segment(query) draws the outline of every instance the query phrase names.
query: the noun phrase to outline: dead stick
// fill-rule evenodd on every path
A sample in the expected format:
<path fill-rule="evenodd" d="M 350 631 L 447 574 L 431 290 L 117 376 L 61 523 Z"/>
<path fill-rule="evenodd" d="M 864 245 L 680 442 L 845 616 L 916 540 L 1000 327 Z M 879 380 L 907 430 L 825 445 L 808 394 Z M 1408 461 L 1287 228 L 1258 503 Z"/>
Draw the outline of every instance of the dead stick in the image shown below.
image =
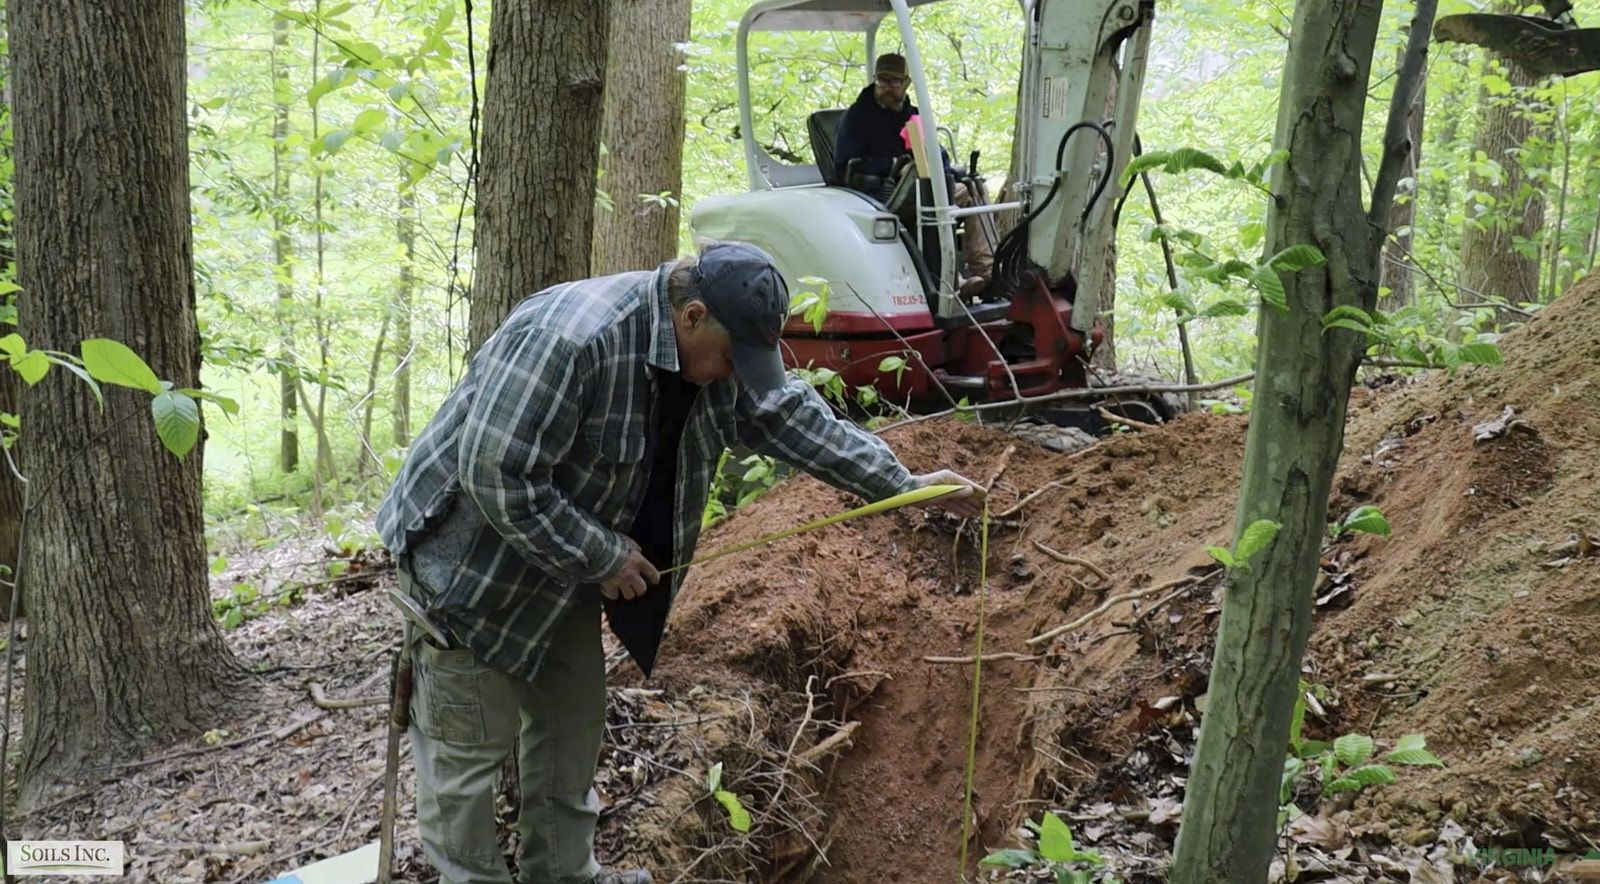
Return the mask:
<path fill-rule="evenodd" d="M 212 746 L 184 750 L 131 762 L 126 762 L 110 766 L 110 770 L 123 771 L 140 768 L 171 760 L 233 748 L 266 738 L 281 740 L 326 715 L 326 710 L 320 710 L 274 730 L 262 731 Z M 381 670 L 357 687 L 358 692 L 375 683 L 387 670 Z"/>
<path fill-rule="evenodd" d="M 819 759 L 842 745 L 850 742 L 855 732 L 861 725 L 861 721 L 852 721 L 842 727 L 814 746 L 800 753 L 797 760 L 807 764 L 813 764 Z"/>
<path fill-rule="evenodd" d="M 377 696 L 367 697 L 339 698 L 328 698 L 320 682 L 311 682 L 310 690 L 313 701 L 318 707 L 327 710 L 337 710 L 358 708 L 389 703 L 389 698 Z"/>
<path fill-rule="evenodd" d="M 186 852 L 250 856 L 265 852 L 272 845 L 268 839 L 230 843 L 170 842 L 161 842 L 148 845 L 148 849 L 161 852 Z"/>
<path fill-rule="evenodd" d="M 986 493 L 992 489 L 994 485 L 1007 468 L 1010 460 L 1017 447 L 1015 443 L 1011 443 L 1005 448 L 998 460 L 996 469 L 993 472 L 984 487 Z"/>
<path fill-rule="evenodd" d="M 1151 430 L 1156 429 L 1156 425 L 1140 421 L 1111 413 L 1104 406 L 1097 406 L 1096 411 L 1107 420 L 1115 424 L 1120 424 L 1136 430 Z"/>
<path fill-rule="evenodd" d="M 1134 600 L 1196 582 L 1200 579 L 1192 575 L 1143 589 L 1111 597 L 1088 613 L 1077 619 L 1027 640 L 1025 644 L 1036 645 L 1048 641 L 1062 634 L 1078 628 L 1103 615 L 1113 607 L 1118 604 Z"/>
<path fill-rule="evenodd" d="M 1082 567 L 1094 573 L 1104 581 L 1110 582 L 1111 578 L 1105 571 L 1091 561 L 1078 557 L 1067 555 L 1053 549 L 1034 539 L 1033 545 L 1050 557 L 1064 564 L 1075 565 Z"/>
<path fill-rule="evenodd" d="M 1044 656 L 1030 655 L 1013 652 L 998 652 L 984 655 L 981 660 L 985 663 L 1006 660 L 1013 660 L 1025 662 L 1043 660 Z M 971 664 L 975 662 L 972 655 L 959 657 L 937 656 L 925 656 L 921 659 L 926 663 L 937 664 Z"/>
<path fill-rule="evenodd" d="M 1063 488 L 1067 487 L 1064 483 L 1052 480 L 1024 497 L 1011 507 L 1002 512 L 992 514 L 991 519 L 1001 519 L 1010 517 L 1018 513 L 1027 505 L 1052 488 Z"/>

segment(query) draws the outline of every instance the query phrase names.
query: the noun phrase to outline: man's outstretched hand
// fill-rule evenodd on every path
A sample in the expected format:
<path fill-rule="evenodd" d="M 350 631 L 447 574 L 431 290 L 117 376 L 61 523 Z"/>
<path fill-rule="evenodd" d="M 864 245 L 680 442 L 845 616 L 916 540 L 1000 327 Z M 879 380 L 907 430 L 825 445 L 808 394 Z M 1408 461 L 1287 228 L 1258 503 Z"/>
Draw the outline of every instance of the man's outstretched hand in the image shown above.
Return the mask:
<path fill-rule="evenodd" d="M 961 518 L 976 518 L 982 515 L 986 494 L 985 490 L 966 478 L 950 470 L 941 470 L 913 477 L 918 487 L 926 487 L 932 485 L 956 485 L 965 486 L 963 490 L 933 498 L 919 505 L 940 507 Z"/>
<path fill-rule="evenodd" d="M 649 587 L 660 581 L 660 573 L 644 556 L 637 545 L 630 540 L 629 551 L 619 570 L 600 584 L 600 592 L 605 598 L 614 600 L 620 598 L 631 600 L 641 597 L 648 591 Z"/>

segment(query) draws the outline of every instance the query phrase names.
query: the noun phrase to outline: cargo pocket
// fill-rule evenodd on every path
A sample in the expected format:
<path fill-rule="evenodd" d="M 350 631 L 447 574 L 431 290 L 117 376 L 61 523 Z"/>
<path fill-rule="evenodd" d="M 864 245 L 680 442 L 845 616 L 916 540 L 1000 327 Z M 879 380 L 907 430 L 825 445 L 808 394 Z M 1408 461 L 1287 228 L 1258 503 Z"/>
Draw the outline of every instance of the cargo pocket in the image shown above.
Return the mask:
<path fill-rule="evenodd" d="M 483 744 L 487 739 L 482 692 L 484 676 L 488 671 L 467 649 L 441 650 L 425 642 L 419 642 L 415 649 L 416 659 L 417 726 L 429 737 L 442 742 L 463 745 Z"/>

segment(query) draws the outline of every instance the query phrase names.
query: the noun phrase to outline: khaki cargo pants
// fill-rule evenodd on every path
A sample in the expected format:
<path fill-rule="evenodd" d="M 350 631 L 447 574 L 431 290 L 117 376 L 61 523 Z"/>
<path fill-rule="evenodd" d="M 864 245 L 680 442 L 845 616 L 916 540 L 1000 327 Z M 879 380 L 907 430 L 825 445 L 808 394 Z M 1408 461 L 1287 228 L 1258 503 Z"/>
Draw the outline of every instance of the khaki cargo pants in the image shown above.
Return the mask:
<path fill-rule="evenodd" d="M 512 750 L 519 749 L 520 793 L 518 868 L 520 884 L 586 884 L 600 871 L 591 851 L 599 807 L 592 786 L 603 735 L 605 711 L 605 666 L 600 634 L 599 593 L 581 593 L 555 636 L 533 684 L 484 664 L 466 649 L 443 650 L 420 638 L 413 645 L 414 687 L 409 731 L 417 775 L 417 817 L 425 853 L 441 874 L 440 884 L 508 884 L 512 880 L 498 844 L 494 807 L 496 774 Z M 402 591 L 410 592 L 409 577 L 401 570 Z"/>

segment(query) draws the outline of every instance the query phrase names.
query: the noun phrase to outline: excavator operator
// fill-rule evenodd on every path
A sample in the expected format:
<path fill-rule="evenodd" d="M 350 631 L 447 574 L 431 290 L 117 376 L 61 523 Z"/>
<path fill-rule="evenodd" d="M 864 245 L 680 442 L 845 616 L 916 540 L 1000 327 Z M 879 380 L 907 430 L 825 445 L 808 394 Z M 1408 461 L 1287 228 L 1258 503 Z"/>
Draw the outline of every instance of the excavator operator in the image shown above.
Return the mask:
<path fill-rule="evenodd" d="M 918 110 L 907 98 L 911 82 L 905 57 L 896 53 L 884 53 L 876 59 L 873 81 L 863 89 L 840 121 L 834 145 L 835 172 L 848 186 L 880 199 L 886 198 L 892 186 L 892 174 L 898 159 L 907 152 L 901 132 Z M 966 273 L 960 285 L 963 294 L 974 294 L 987 286 L 992 272 L 992 247 L 979 224 L 969 224 L 965 235 Z M 969 207 L 974 204 L 975 188 L 960 179 L 964 175 L 950 165 L 949 158 L 941 147 L 944 170 L 956 180 L 951 199 L 956 206 Z"/>

